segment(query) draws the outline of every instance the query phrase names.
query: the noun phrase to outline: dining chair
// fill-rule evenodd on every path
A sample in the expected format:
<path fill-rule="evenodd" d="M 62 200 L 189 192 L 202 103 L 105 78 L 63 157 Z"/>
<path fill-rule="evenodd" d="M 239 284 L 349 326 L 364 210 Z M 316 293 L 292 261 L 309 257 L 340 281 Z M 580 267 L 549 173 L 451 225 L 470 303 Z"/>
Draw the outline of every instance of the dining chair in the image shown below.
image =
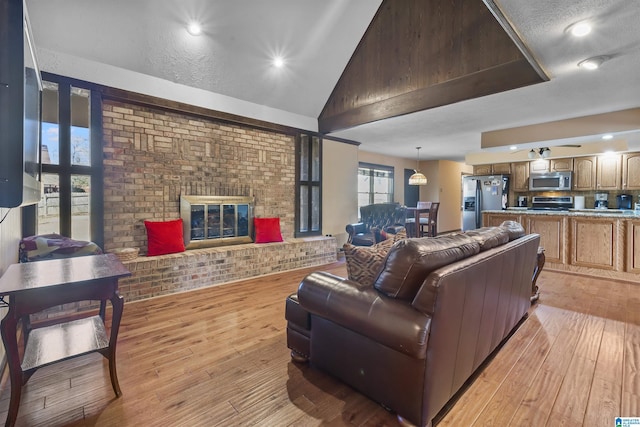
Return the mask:
<path fill-rule="evenodd" d="M 410 235 L 413 237 L 424 237 L 424 228 L 429 225 L 429 213 L 425 212 L 419 212 L 422 210 L 431 209 L 433 204 L 432 202 L 422 201 L 418 201 L 416 207 L 413 218 L 407 218 L 406 223 L 407 229 L 410 230 Z"/>
<path fill-rule="evenodd" d="M 427 219 L 426 223 L 422 221 L 422 217 L 420 220 L 420 235 L 423 236 L 425 235 L 425 227 L 426 229 L 426 235 L 429 237 L 437 237 L 437 221 L 438 213 L 440 202 L 431 202 L 429 208 L 429 212 L 426 219 Z"/>

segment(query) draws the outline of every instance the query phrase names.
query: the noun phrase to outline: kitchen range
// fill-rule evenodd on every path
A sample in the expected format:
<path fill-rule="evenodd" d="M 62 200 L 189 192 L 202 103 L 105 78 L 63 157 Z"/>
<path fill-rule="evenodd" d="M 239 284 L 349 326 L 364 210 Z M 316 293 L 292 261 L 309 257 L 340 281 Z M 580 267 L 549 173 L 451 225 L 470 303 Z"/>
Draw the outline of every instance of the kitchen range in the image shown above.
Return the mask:
<path fill-rule="evenodd" d="M 542 210 L 559 211 L 568 210 L 574 207 L 574 202 L 572 196 L 533 196 L 532 199 L 532 206 L 528 209 L 533 210 Z"/>

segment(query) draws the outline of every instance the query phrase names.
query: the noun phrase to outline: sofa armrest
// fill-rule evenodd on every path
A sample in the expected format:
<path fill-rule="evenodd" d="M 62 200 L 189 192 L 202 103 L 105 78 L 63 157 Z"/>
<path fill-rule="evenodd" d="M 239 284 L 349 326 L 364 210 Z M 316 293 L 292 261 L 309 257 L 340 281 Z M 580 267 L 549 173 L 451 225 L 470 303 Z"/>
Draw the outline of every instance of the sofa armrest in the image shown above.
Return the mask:
<path fill-rule="evenodd" d="M 313 314 L 324 318 L 391 348 L 417 358 L 425 358 L 430 322 L 430 317 L 414 309 L 408 302 L 386 297 L 370 286 L 366 286 L 325 272 L 314 272 L 303 279 L 298 290 L 298 299 L 303 308 Z"/>
<path fill-rule="evenodd" d="M 362 223 L 352 223 L 354 224 L 349 224 L 346 226 L 346 230 L 349 235 L 352 236 L 358 233 L 363 233 L 367 232 L 367 228 L 366 224 Z"/>
<path fill-rule="evenodd" d="M 384 231 L 391 234 L 397 234 L 404 229 L 405 229 L 405 226 L 404 225 L 396 224 L 395 225 L 391 225 L 384 228 Z"/>

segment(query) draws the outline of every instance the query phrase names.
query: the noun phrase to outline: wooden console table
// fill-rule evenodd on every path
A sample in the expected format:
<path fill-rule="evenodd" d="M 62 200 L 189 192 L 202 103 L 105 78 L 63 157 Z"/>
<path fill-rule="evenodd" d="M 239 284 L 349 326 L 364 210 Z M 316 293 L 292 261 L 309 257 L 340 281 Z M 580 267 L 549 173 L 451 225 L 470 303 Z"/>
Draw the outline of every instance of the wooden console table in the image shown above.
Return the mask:
<path fill-rule="evenodd" d="M 106 254 L 11 265 L 0 279 L 0 301 L 8 307 L 8 312 L 0 323 L 0 329 L 9 367 L 11 386 L 10 404 L 5 426 L 13 426 L 16 420 L 23 386 L 35 372 L 39 368 L 64 360 L 94 352 L 98 352 L 108 359 L 112 387 L 117 396 L 121 395 L 116 370 L 116 344 L 124 303 L 118 292 L 118 279 L 132 275 L 114 254 Z M 28 319 L 30 315 L 54 306 L 84 300 L 101 301 L 100 315 L 62 322 L 53 325 L 29 330 Z M 25 331 L 23 356 L 21 361 L 17 338 L 17 326 L 21 319 Z M 104 309 L 107 299 L 111 302 L 113 310 L 109 336 L 104 321 Z"/>

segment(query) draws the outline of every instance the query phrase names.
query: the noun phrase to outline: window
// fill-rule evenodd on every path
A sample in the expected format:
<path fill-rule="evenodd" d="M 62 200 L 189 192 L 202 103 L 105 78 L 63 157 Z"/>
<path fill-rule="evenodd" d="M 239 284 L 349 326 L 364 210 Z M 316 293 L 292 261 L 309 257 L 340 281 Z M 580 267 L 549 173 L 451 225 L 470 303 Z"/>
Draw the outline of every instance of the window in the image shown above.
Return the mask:
<path fill-rule="evenodd" d="M 322 139 L 318 136 L 307 134 L 299 134 L 297 144 L 297 175 L 298 189 L 296 197 L 297 210 L 298 214 L 296 217 L 296 236 L 320 235 L 321 231 L 321 159 Z"/>
<path fill-rule="evenodd" d="M 394 185 L 394 171 L 393 167 L 364 163 L 360 163 L 358 170 L 358 212 L 360 211 L 360 207 L 376 203 L 385 203 L 394 201 L 394 195 L 393 191 Z"/>
<path fill-rule="evenodd" d="M 42 198 L 37 207 L 37 214 L 24 216 L 34 223 L 32 234 L 43 234 L 56 233 L 79 240 L 92 241 L 103 247 L 102 178 L 102 118 L 100 95 L 90 84 L 54 75 L 43 73 L 42 116 Z"/>

